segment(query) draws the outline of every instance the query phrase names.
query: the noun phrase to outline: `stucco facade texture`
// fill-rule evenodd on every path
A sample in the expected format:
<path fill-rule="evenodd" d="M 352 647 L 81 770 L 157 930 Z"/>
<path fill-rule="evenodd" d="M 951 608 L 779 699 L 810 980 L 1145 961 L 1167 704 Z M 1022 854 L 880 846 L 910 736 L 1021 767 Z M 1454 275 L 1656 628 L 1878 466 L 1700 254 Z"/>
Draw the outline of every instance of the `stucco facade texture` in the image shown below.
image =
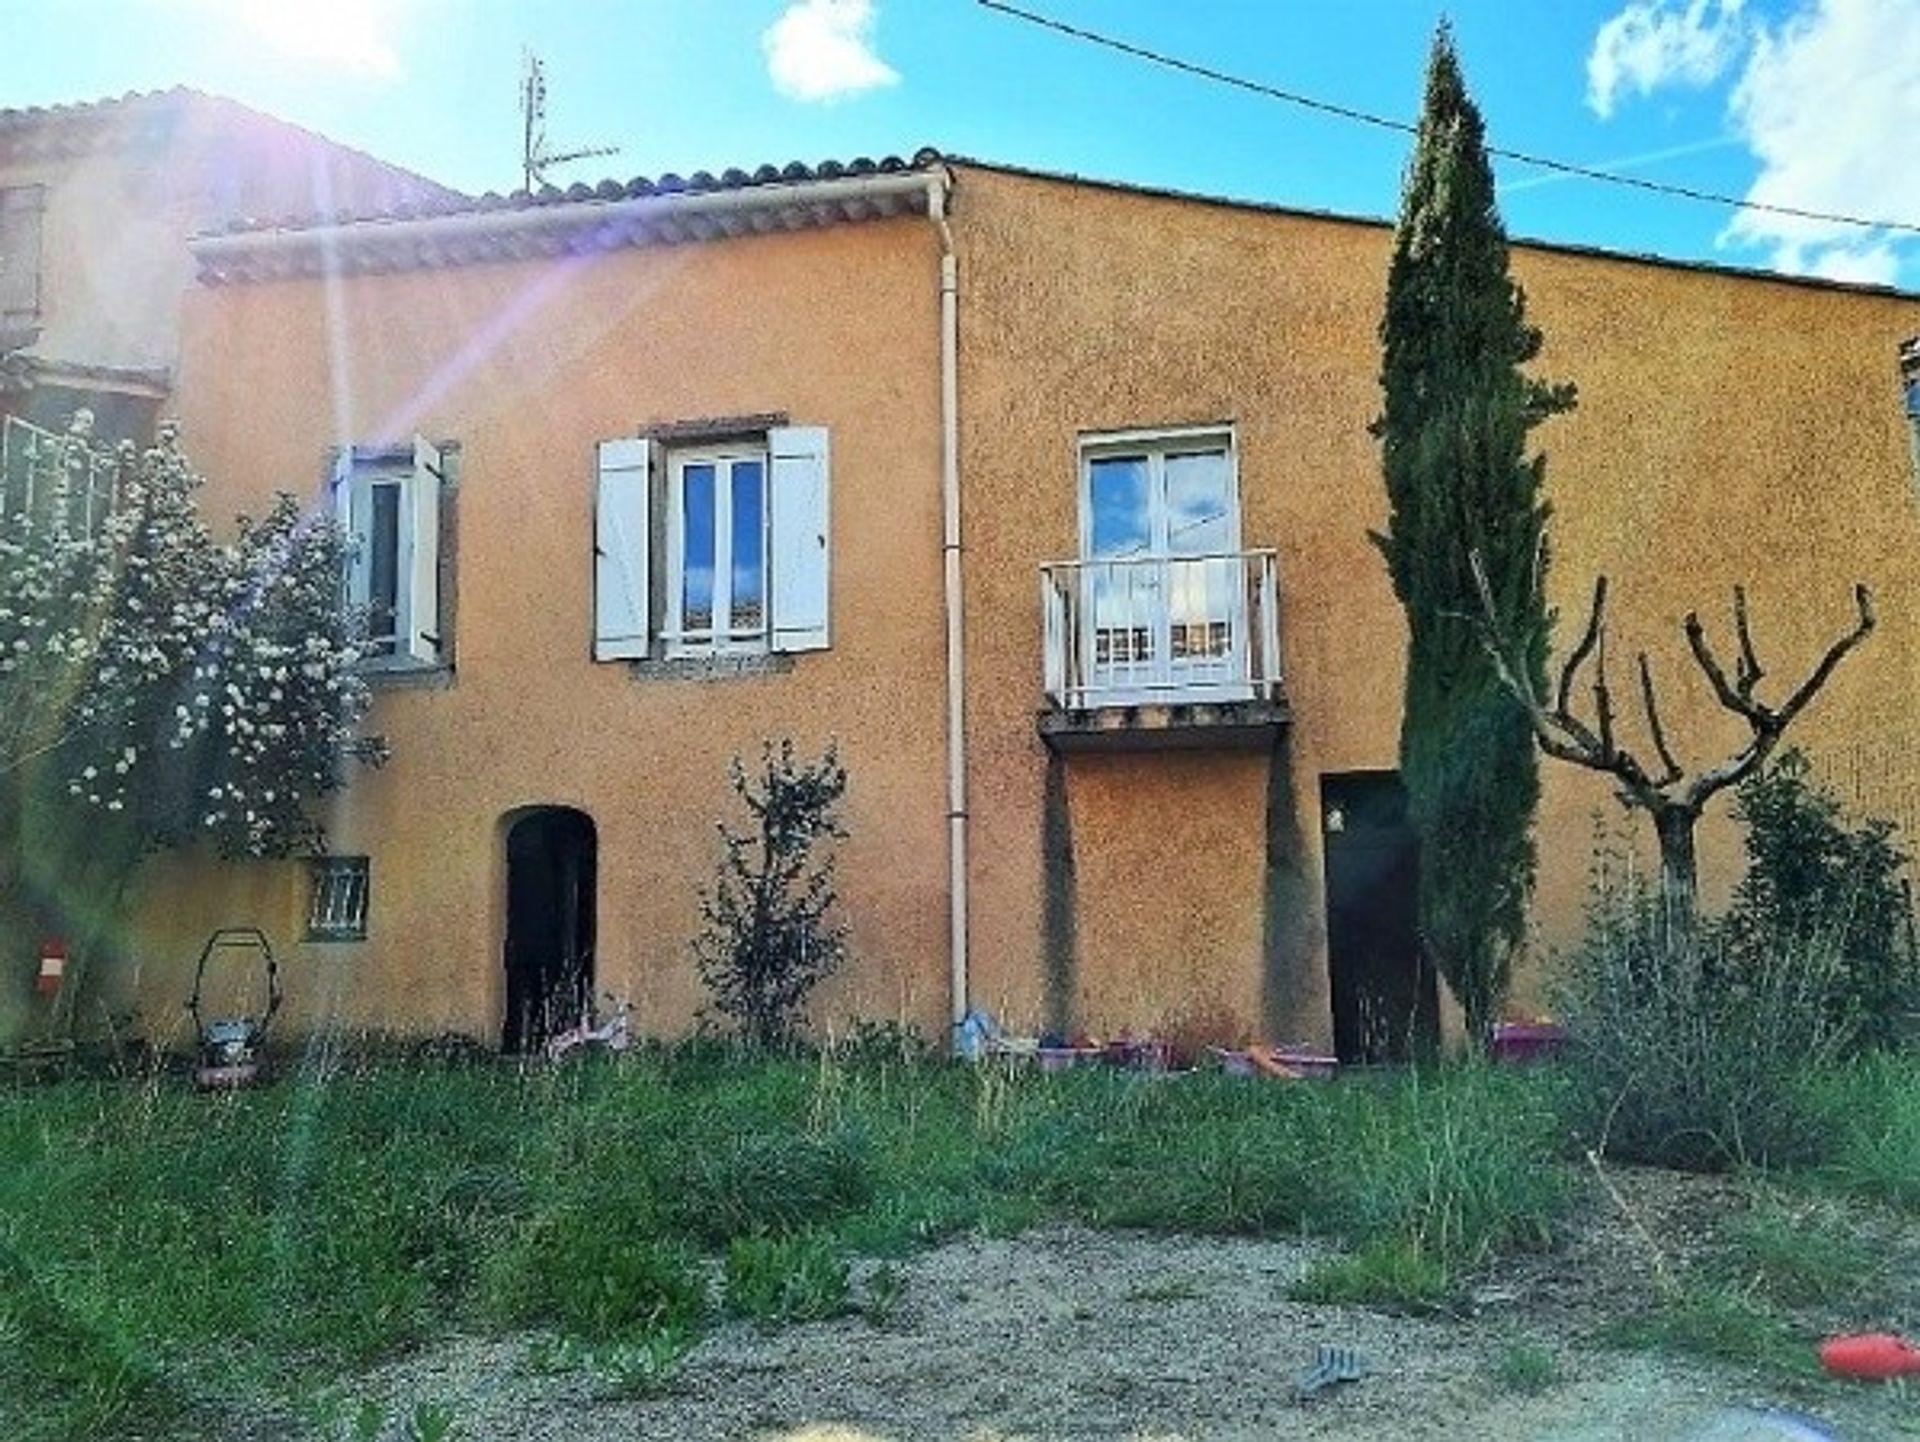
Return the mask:
<path fill-rule="evenodd" d="M 1087 432 L 1230 422 L 1238 439 L 1242 543 L 1279 551 L 1281 656 L 1292 722 L 1269 757 L 1151 753 L 1065 760 L 1075 911 L 1071 957 L 1051 972 L 1075 1022 L 1097 1033 L 1231 1011 L 1254 1033 L 1322 1042 L 1329 1036 L 1319 778 L 1395 767 L 1404 661 L 1404 621 L 1368 532 L 1386 520 L 1377 449 L 1366 428 L 1379 407 L 1377 328 L 1391 235 L 1385 227 L 968 168 L 959 181 L 972 821 L 978 850 L 975 994 L 1018 1015 L 1047 1011 L 1044 932 L 1044 753 L 1033 737 L 1041 624 L 1032 594 L 1037 567 L 1078 553 L 1077 439 Z M 1624 696 L 1633 652 L 1651 654 L 1669 731 L 1688 765 L 1711 764 L 1745 740 L 1745 726 L 1720 711 L 1686 650 L 1680 623 L 1691 608 L 1725 629 L 1732 584 L 1747 585 L 1772 696 L 1780 697 L 1851 623 L 1854 580 L 1875 587 L 1882 625 L 1816 702 L 1794 735 L 1833 776 L 1871 778 L 1870 806 L 1912 817 L 1911 700 L 1920 681 L 1920 525 L 1895 355 L 1920 320 L 1914 299 L 1518 245 L 1513 264 L 1547 340 L 1537 373 L 1580 385 L 1580 409 L 1534 433 L 1548 454 L 1553 553 L 1549 590 L 1564 640 L 1583 623 L 1594 575 L 1610 577 L 1613 680 Z M 1517 1001 L 1537 1004 L 1546 955 L 1578 936 L 1597 816 L 1609 827 L 1629 826 L 1603 778 L 1544 760 L 1534 960 L 1520 970 Z M 1725 896 L 1740 859 L 1723 801 L 1703 831 L 1703 877 L 1710 896 Z M 1271 829 L 1262 820 L 1268 794 L 1294 812 Z M 1636 708 L 1627 734 L 1645 750 Z"/>
<path fill-rule="evenodd" d="M 728 784 L 729 761 L 783 736 L 808 753 L 835 739 L 851 774 L 839 868 L 855 963 L 824 991 L 822 1013 L 901 1017 L 934 1032 L 943 1024 L 945 904 L 937 250 L 925 224 L 885 222 L 720 244 L 617 251 L 574 264 L 537 262 L 204 289 L 184 314 L 181 418 L 216 517 L 260 506 L 276 487 L 319 495 L 328 451 L 343 435 L 368 444 L 421 434 L 458 445 L 456 671 L 447 685 L 381 692 L 368 725 L 391 741 L 392 762 L 355 778 L 328 820 L 332 849 L 371 857 L 372 895 L 364 944 L 288 944 L 289 1020 L 498 1038 L 504 986 L 504 818 L 529 805 L 575 806 L 593 818 L 598 838 L 597 987 L 632 999 L 643 1030 L 684 1030 L 703 999 L 686 946 L 698 928 L 697 893 L 718 861 L 717 820 L 742 821 Z M 629 665 L 593 662 L 594 443 L 660 422 L 774 412 L 832 432 L 833 645 L 777 674 L 638 680 Z M 307 900 L 300 866 L 211 866 L 201 857 L 177 857 L 149 872 L 141 990 L 148 1016 L 162 1015 L 210 926 L 260 921 L 275 939 L 301 937 Z"/>
<path fill-rule="evenodd" d="M 855 961 L 821 996 L 818 1017 L 898 1016 L 936 1034 L 948 1015 L 937 240 L 931 225 L 907 219 L 592 256 L 206 288 L 188 297 L 179 408 L 217 515 L 261 505 L 273 488 L 315 489 L 329 445 L 422 435 L 459 444 L 456 671 L 449 685 L 383 692 L 370 724 L 392 741 L 392 764 L 356 780 L 334 810 L 334 849 L 373 857 L 368 941 L 289 946 L 295 1019 L 497 1036 L 502 1002 L 503 818 L 530 804 L 578 806 L 599 828 L 599 987 L 631 996 L 646 1030 L 684 1029 L 702 1000 L 687 949 L 728 799 L 727 760 L 783 735 L 810 749 L 835 736 L 852 775 L 840 872 Z M 1375 442 L 1378 319 L 1390 237 L 1385 226 L 1162 196 L 958 164 L 951 209 L 958 260 L 972 999 L 1014 1023 L 1145 1029 L 1201 1017 L 1221 1031 L 1324 1043 L 1330 1029 L 1321 861 L 1320 778 L 1395 766 L 1405 628 L 1368 530 L 1385 519 Z M 1563 637 L 1580 623 L 1594 575 L 1613 581 L 1612 654 L 1651 653 L 1670 733 L 1689 764 L 1715 761 L 1743 739 L 1687 658 L 1680 623 L 1689 608 L 1721 623 L 1734 582 L 1747 585 L 1769 686 L 1790 686 L 1850 622 L 1853 581 L 1875 587 L 1882 625 L 1803 719 L 1796 739 L 1895 818 L 1920 820 L 1910 707 L 1920 683 L 1920 521 L 1894 355 L 1920 323 L 1913 298 L 1520 246 L 1514 264 L 1547 340 L 1539 373 L 1579 383 L 1580 409 L 1542 428 L 1554 512 L 1551 590 Z M 1282 668 L 1291 717 L 1273 749 L 1050 756 L 1035 726 L 1042 699 L 1038 568 L 1079 552 L 1078 442 L 1085 433 L 1202 424 L 1233 428 L 1243 545 L 1278 549 Z M 700 681 L 647 678 L 591 659 L 592 443 L 660 421 L 776 411 L 833 432 L 833 645 L 780 673 Z M 149 870 L 141 996 L 161 1016 L 208 926 L 262 920 L 276 937 L 297 937 L 306 899 L 298 867 L 214 867 L 185 856 Z M 1577 934 L 1597 814 L 1625 823 L 1601 779 L 1543 761 L 1537 934 L 1519 1000 L 1536 1000 L 1544 955 Z M 1730 885 L 1738 843 L 1721 807 L 1702 839 L 1709 893 Z"/>

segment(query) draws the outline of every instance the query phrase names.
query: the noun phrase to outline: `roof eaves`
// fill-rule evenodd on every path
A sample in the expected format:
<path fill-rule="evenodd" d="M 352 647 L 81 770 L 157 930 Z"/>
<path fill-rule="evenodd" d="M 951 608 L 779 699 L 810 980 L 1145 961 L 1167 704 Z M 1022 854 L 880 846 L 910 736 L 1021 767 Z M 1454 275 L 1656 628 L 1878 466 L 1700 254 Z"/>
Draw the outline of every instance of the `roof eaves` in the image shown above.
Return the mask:
<path fill-rule="evenodd" d="M 944 182 L 945 167 L 934 152 L 924 150 L 910 160 L 857 161 L 844 165 L 761 167 L 759 171 L 614 182 L 512 197 L 487 196 L 461 207 L 418 207 L 377 217 L 357 217 L 333 223 L 254 224 L 202 236 L 191 242 L 203 283 L 220 284 L 330 273 L 378 272 L 588 253 L 647 244 L 670 244 L 925 214 L 928 186 Z"/>

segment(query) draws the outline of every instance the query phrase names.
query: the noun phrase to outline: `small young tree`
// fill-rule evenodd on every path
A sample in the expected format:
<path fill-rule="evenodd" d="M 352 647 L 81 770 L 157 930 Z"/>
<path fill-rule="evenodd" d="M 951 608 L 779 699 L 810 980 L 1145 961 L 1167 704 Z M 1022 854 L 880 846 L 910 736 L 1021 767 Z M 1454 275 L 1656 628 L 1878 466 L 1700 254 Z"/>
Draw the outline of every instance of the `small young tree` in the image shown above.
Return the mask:
<path fill-rule="evenodd" d="M 1540 786 L 1525 713 L 1504 688 L 1467 621 L 1478 604 L 1468 555 L 1479 551 L 1491 579 L 1503 632 L 1516 640 L 1515 664 L 1537 679 L 1544 665 L 1547 623 L 1536 576 L 1545 556 L 1544 457 L 1525 455 L 1531 429 L 1574 404 L 1574 389 L 1529 378 L 1521 369 L 1541 348 L 1541 333 L 1527 322 L 1524 294 L 1510 276 L 1507 238 L 1499 217 L 1481 117 L 1466 88 L 1448 28 L 1443 21 L 1433 43 L 1415 152 L 1406 177 L 1381 322 L 1383 411 L 1372 429 L 1380 441 L 1390 512 L 1387 531 L 1375 536 L 1408 621 L 1409 642 L 1399 759 L 1412 823 L 1420 843 L 1418 922 L 1422 944 L 1463 1007 L 1470 1036 L 1482 1037 L 1507 988 L 1512 954 L 1521 938 L 1536 866 L 1531 829 Z"/>
<path fill-rule="evenodd" d="M 733 1020 L 745 1037 L 758 1046 L 781 1045 L 790 1039 L 801 1007 L 813 987 L 837 968 L 845 956 L 845 926 L 829 918 L 835 907 L 834 858 L 822 845 L 845 835 L 837 816 L 848 778 L 832 744 L 817 762 L 797 763 L 790 739 L 764 745 L 760 770 L 751 777 L 737 757 L 731 768 L 731 785 L 753 820 L 743 831 L 720 824 L 723 852 L 717 880 L 700 898 L 705 928 L 693 945 L 699 972 L 718 1010 Z"/>

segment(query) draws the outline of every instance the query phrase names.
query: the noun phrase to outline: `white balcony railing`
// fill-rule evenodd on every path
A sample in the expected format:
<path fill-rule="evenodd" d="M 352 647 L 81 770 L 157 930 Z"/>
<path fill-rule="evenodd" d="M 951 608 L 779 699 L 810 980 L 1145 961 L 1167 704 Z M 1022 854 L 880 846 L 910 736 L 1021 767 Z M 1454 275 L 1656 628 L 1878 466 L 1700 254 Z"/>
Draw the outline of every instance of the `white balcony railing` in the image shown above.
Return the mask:
<path fill-rule="evenodd" d="M 75 535 L 91 535 L 111 512 L 118 499 L 119 464 L 112 447 L 93 441 L 78 449 L 62 451 L 71 438 L 48 431 L 10 414 L 0 420 L 0 519 L 23 513 L 46 523 L 57 494 L 64 494 L 67 525 Z M 64 455 L 70 463 L 62 492 L 52 484 L 60 477 L 51 465 Z"/>
<path fill-rule="evenodd" d="M 1174 704 L 1280 698 L 1275 552 L 1259 550 L 1198 556 L 1153 556 L 1059 562 L 1041 567 L 1045 691 L 1051 704 L 1071 710 L 1109 705 Z"/>

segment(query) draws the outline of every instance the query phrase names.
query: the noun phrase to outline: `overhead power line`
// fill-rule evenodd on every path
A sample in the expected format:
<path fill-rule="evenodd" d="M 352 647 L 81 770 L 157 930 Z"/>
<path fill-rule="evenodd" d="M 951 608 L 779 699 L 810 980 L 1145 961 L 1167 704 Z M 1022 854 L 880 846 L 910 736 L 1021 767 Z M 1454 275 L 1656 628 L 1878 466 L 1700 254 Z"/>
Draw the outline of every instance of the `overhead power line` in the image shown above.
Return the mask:
<path fill-rule="evenodd" d="M 1356 123 L 1407 134 L 1418 134 L 1418 124 L 1247 78 L 1070 23 L 1002 0 L 975 0 L 980 6 L 1059 34 L 1177 72 Z M 1486 153 L 1499 158 L 1565 175 L 1713 205 L 1804 220 L 1920 235 L 1920 223 L 1879 219 L 1740 198 L 1716 192 L 1593 168 L 1538 154 L 1489 145 Z"/>

